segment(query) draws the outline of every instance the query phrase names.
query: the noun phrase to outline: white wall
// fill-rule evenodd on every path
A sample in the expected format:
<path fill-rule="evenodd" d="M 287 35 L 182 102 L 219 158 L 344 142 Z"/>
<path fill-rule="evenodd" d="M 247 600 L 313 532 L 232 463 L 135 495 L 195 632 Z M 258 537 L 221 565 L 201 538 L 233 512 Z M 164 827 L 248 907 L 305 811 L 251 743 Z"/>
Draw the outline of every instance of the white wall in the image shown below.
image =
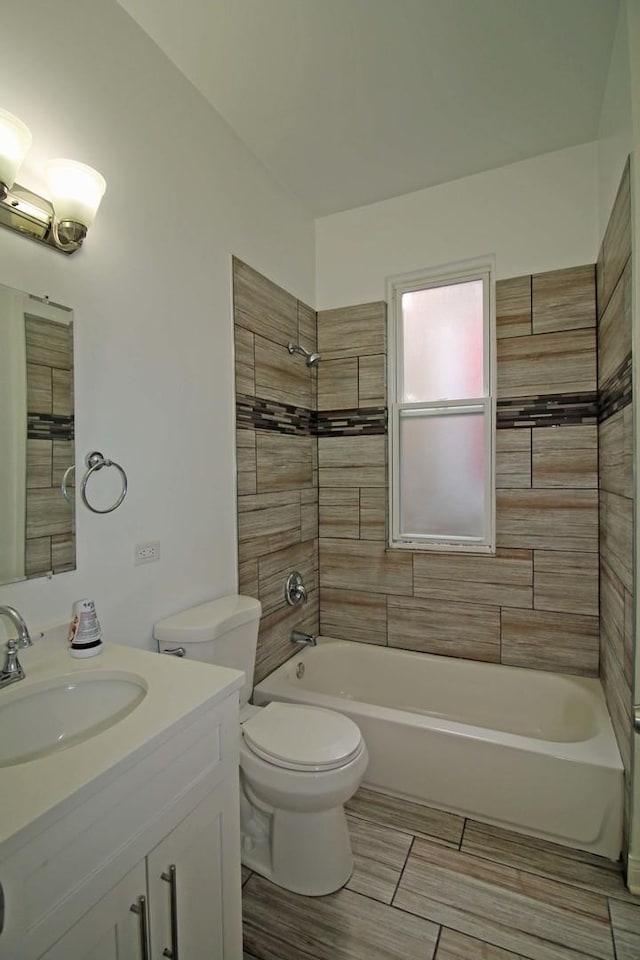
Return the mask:
<path fill-rule="evenodd" d="M 77 458 L 96 448 L 126 466 L 130 494 L 116 513 L 99 517 L 78 506 L 78 571 L 0 588 L 0 603 L 14 603 L 33 627 L 69 616 L 73 599 L 93 597 L 107 639 L 150 647 L 153 621 L 178 609 L 236 588 L 230 256 L 236 254 L 307 302 L 314 303 L 314 226 L 283 194 L 215 112 L 113 0 L 3 0 L 3 22 L 8 31 L 0 59 L 1 103 L 31 126 L 35 141 L 19 181 L 37 189 L 39 162 L 54 156 L 70 156 L 98 167 L 108 182 L 107 195 L 83 250 L 69 258 L 0 229 L 0 282 L 74 306 L 76 339 Z M 135 542 L 160 539 L 161 561 L 143 566 L 132 565 Z"/>
<path fill-rule="evenodd" d="M 385 277 L 495 252 L 498 279 L 594 262 L 597 255 L 597 145 L 592 143 L 560 151 L 328 217 L 316 221 L 317 261 L 317 308 L 326 309 L 385 298 Z"/>

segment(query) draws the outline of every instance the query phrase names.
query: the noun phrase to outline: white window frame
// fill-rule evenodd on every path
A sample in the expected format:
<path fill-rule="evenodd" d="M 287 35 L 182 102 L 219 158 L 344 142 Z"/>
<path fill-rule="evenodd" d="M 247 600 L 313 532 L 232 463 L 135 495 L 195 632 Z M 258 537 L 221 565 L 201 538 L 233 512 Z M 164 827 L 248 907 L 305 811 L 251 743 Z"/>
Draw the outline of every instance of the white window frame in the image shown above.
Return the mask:
<path fill-rule="evenodd" d="M 388 544 L 390 548 L 441 551 L 458 551 L 495 554 L 495 489 L 496 373 L 495 270 L 495 257 L 485 256 L 480 258 L 387 278 L 388 325 L 388 410 L 389 530 Z M 461 412 L 483 412 L 485 416 L 485 537 L 455 536 L 447 538 L 437 535 L 400 533 L 400 462 L 399 449 L 401 412 L 410 414 L 414 410 L 422 415 Z M 484 348 L 483 371 L 484 396 L 454 401 L 435 401 L 416 403 L 402 403 L 403 383 L 402 294 L 429 288 L 478 279 L 483 281 Z"/>

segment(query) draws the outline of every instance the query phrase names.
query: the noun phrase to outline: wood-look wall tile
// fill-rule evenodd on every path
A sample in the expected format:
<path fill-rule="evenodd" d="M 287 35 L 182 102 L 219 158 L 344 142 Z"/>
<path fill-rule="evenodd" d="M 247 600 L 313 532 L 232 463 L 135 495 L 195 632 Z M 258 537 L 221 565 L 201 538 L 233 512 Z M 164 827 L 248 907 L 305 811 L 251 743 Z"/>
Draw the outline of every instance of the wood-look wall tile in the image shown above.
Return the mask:
<path fill-rule="evenodd" d="M 596 489 L 598 485 L 598 426 L 590 425 L 536 428 L 532 430 L 532 487 L 563 487 Z"/>
<path fill-rule="evenodd" d="M 76 558 L 75 535 L 72 533 L 66 533 L 51 537 L 51 568 L 56 572 L 63 572 L 75 569 L 76 563 Z"/>
<path fill-rule="evenodd" d="M 606 643 L 601 646 L 600 657 L 600 678 L 603 688 L 610 717 L 625 770 L 631 770 L 632 741 L 633 733 L 632 704 L 632 687 L 625 677 L 623 667 L 614 653 L 611 645 Z"/>
<path fill-rule="evenodd" d="M 461 845 L 462 851 L 520 870 L 566 883 L 602 895 L 631 900 L 632 896 L 625 887 L 620 863 L 594 854 L 526 835 L 488 824 L 467 820 Z"/>
<path fill-rule="evenodd" d="M 48 536 L 29 539 L 25 540 L 25 575 L 27 578 L 44 574 L 49 572 L 53 569 L 51 553 L 51 537 Z"/>
<path fill-rule="evenodd" d="M 618 901 L 610 900 L 610 906 L 611 920 L 617 960 L 636 960 L 640 955 L 640 904 L 623 903 Z"/>
<path fill-rule="evenodd" d="M 274 431 L 256 431 L 257 493 L 264 493 L 296 489 L 306 486 L 311 486 L 313 481 L 312 452 L 313 438 L 305 436 L 284 435 Z"/>
<path fill-rule="evenodd" d="M 482 858 L 417 839 L 411 849 L 393 905 L 405 910 L 533 960 L 585 960 L 586 956 L 614 960 L 606 897 L 571 887 L 560 882 L 532 875 L 503 865 L 497 870 L 495 864 Z"/>
<path fill-rule="evenodd" d="M 74 463 L 75 451 L 75 446 L 74 441 L 56 440 L 53 443 L 52 470 L 52 486 L 59 489 L 65 472 Z"/>
<path fill-rule="evenodd" d="M 234 331 L 235 357 L 235 384 L 236 394 L 243 394 L 251 396 L 256 396 L 254 345 L 254 334 L 240 325 L 237 313 Z"/>
<path fill-rule="evenodd" d="M 346 582 L 352 590 L 410 596 L 412 592 L 412 559 L 410 553 L 401 551 L 386 551 L 384 544 L 372 541 L 343 540 L 324 538 L 319 541 L 319 558 L 321 578 L 321 588 L 343 588 Z"/>
<path fill-rule="evenodd" d="M 387 904 L 391 902 L 412 842 L 412 836 L 390 828 L 354 817 L 347 816 L 347 820 L 354 861 L 354 870 L 346 886 L 350 890 Z"/>
<path fill-rule="evenodd" d="M 318 367 L 317 396 L 318 410 L 351 409 L 358 407 L 358 358 L 347 358 L 339 360 L 323 360 Z"/>
<path fill-rule="evenodd" d="M 605 561 L 600 563 L 600 585 L 601 645 L 607 645 L 616 657 L 623 669 L 625 679 L 631 682 L 631 662 L 626 662 L 625 649 L 625 590 L 622 583 Z"/>
<path fill-rule="evenodd" d="M 532 318 L 531 277 L 528 275 L 519 277 L 496 281 L 496 330 L 498 338 L 526 336 L 532 334 Z"/>
<path fill-rule="evenodd" d="M 298 491 L 238 497 L 238 550 L 240 562 L 276 551 L 301 540 L 300 495 Z"/>
<path fill-rule="evenodd" d="M 589 676 L 597 676 L 599 661 L 599 622 L 597 617 L 533 610 L 527 612 L 503 607 L 501 617 L 502 653 L 501 662 L 505 664 Z"/>
<path fill-rule="evenodd" d="M 334 359 L 376 354 L 381 355 L 386 353 L 385 334 L 386 304 L 382 301 L 318 312 L 318 351 L 326 359 Z"/>
<path fill-rule="evenodd" d="M 274 885 L 255 874 L 248 881 L 243 890 L 244 947 L 247 951 L 266 960 L 349 960 L 406 960 L 410 958 L 432 960 L 439 928 L 425 920 L 408 914 L 344 888 L 329 896 L 319 897 L 300 897 Z"/>
<path fill-rule="evenodd" d="M 256 430 L 237 428 L 236 434 L 237 468 L 239 472 L 256 472 Z"/>
<path fill-rule="evenodd" d="M 325 437 L 318 438 L 319 477 L 320 487 L 386 487 L 386 437 L 375 435 L 365 436 Z"/>
<path fill-rule="evenodd" d="M 386 594 L 322 587 L 320 595 L 320 630 L 322 635 L 335 638 L 381 645 L 385 645 L 387 641 L 386 604 Z"/>
<path fill-rule="evenodd" d="M 301 539 L 304 541 L 313 540 L 317 540 L 319 533 L 319 516 L 317 479 L 314 487 L 309 489 L 303 489 L 300 491 L 301 497 Z"/>
<path fill-rule="evenodd" d="M 67 370 L 71 369 L 73 357 L 73 337 L 72 326 L 25 314 L 25 336 L 26 358 L 28 363 L 41 364 L 50 367 Z"/>
<path fill-rule="evenodd" d="M 623 475 L 625 479 L 625 486 L 621 493 L 629 499 L 634 497 L 634 417 L 632 404 L 628 404 L 623 411 Z"/>
<path fill-rule="evenodd" d="M 290 637 L 292 630 L 296 629 L 316 635 L 319 631 L 319 604 L 318 591 L 311 591 L 305 604 L 300 607 L 283 606 L 267 616 L 262 616 L 260 623 L 255 667 L 254 684 L 259 682 L 298 652 L 298 648 L 292 643 Z"/>
<path fill-rule="evenodd" d="M 531 550 L 498 549 L 495 556 L 465 554 L 413 553 L 414 595 L 431 599 L 460 601 L 474 604 L 505 605 L 519 607 L 533 607 L 533 567 Z"/>
<path fill-rule="evenodd" d="M 358 539 L 360 535 L 359 510 L 360 506 L 360 492 L 358 488 L 332 488 L 320 487 L 319 494 L 319 535 L 324 538 L 343 538 Z"/>
<path fill-rule="evenodd" d="M 237 492 L 238 496 L 242 496 L 256 494 L 257 490 L 256 475 L 255 471 L 249 472 L 242 472 L 238 471 L 236 479 L 237 479 Z"/>
<path fill-rule="evenodd" d="M 257 559 L 253 558 L 238 564 L 238 590 L 240 595 L 248 596 L 259 599 L 258 573 L 258 563 Z"/>
<path fill-rule="evenodd" d="M 534 605 L 535 609 L 571 613 L 581 613 L 598 617 L 599 608 L 598 599 L 598 555 L 594 553 L 581 553 L 577 552 L 534 550 Z"/>
<path fill-rule="evenodd" d="M 413 597 L 408 598 L 389 596 L 387 602 L 387 638 L 388 646 L 436 654 L 494 662 L 500 662 L 500 611 L 498 607 L 471 603 L 461 603 L 430 600 Z"/>
<path fill-rule="evenodd" d="M 624 633 L 623 637 L 624 657 L 624 664 L 625 675 L 631 685 L 632 672 L 634 668 L 635 656 L 635 628 L 634 605 L 634 595 L 625 589 L 624 594 Z"/>
<path fill-rule="evenodd" d="M 286 579 L 293 571 L 298 571 L 301 575 L 308 593 L 318 590 L 318 576 L 316 558 L 316 548 L 314 540 L 296 544 L 271 553 L 258 559 L 259 598 L 262 604 L 262 615 L 266 616 L 287 605 L 284 592 Z M 304 606 L 297 608 L 300 615 Z"/>
<path fill-rule="evenodd" d="M 37 489 L 27 490 L 26 505 L 26 536 L 29 540 L 40 537 L 48 537 L 71 532 L 73 523 L 73 509 L 62 496 L 59 488 Z"/>
<path fill-rule="evenodd" d="M 52 413 L 52 371 L 51 367 L 38 364 L 28 363 L 26 367 L 27 375 L 27 408 L 28 412 Z"/>
<path fill-rule="evenodd" d="M 600 387 L 607 382 L 630 354 L 632 349 L 632 303 L 631 264 L 628 263 L 618 284 L 612 293 L 606 309 L 599 319 L 598 330 L 598 383 Z"/>
<path fill-rule="evenodd" d="M 53 444 L 51 440 L 27 439 L 26 446 L 26 489 L 52 487 L 52 466 Z"/>
<path fill-rule="evenodd" d="M 630 176 L 630 162 L 627 160 L 618 189 L 603 241 L 603 261 L 604 285 L 602 303 L 604 309 L 617 284 L 623 269 L 631 254 L 631 199 Z"/>
<path fill-rule="evenodd" d="M 596 326 L 596 305 L 595 268 L 593 264 L 536 274 L 532 278 L 532 328 L 534 334 L 566 331 Z"/>
<path fill-rule="evenodd" d="M 625 496 L 628 490 L 625 424 L 625 410 L 620 410 L 599 425 L 599 462 L 600 490 Z"/>
<path fill-rule="evenodd" d="M 418 802 L 384 794 L 361 786 L 354 796 L 346 803 L 345 808 L 350 816 L 376 823 L 444 845 L 459 848 L 465 822 L 464 817 L 434 808 Z"/>
<path fill-rule="evenodd" d="M 516 429 L 500 429 L 496 431 L 496 488 L 529 488 L 531 484 L 531 428 L 518 428 Z"/>
<path fill-rule="evenodd" d="M 298 333 L 298 301 L 289 293 L 235 257 L 233 263 L 234 307 L 243 315 L 241 321 L 243 326 L 255 333 L 268 338 L 286 346 L 289 341 L 296 341 Z"/>
<path fill-rule="evenodd" d="M 316 313 L 312 308 L 298 300 L 297 305 L 298 333 L 297 342 L 302 345 L 311 352 L 316 352 L 317 348 L 317 324 Z"/>
<path fill-rule="evenodd" d="M 529 337 L 515 337 L 498 340 L 497 348 L 498 360 L 498 398 L 533 397 L 541 394 L 572 393 L 596 390 L 596 352 L 595 329 L 585 329 L 568 332 L 542 334 Z"/>
<path fill-rule="evenodd" d="M 286 403 L 311 409 L 311 373 L 303 357 L 289 354 L 286 348 L 281 345 L 256 334 L 255 338 L 255 385 L 256 395 L 264 399 Z"/>
<path fill-rule="evenodd" d="M 633 561 L 633 500 L 603 490 L 600 494 L 600 556 L 610 567 L 619 578 L 630 593 L 634 591 Z"/>
<path fill-rule="evenodd" d="M 73 415 L 74 409 L 73 384 L 73 378 L 72 371 L 68 370 L 52 369 L 52 413 L 59 416 L 69 416 Z"/>
<path fill-rule="evenodd" d="M 373 406 L 383 406 L 386 402 L 386 357 L 382 355 L 361 356 L 358 361 L 358 407 Z"/>
<path fill-rule="evenodd" d="M 360 487 L 360 540 L 386 541 L 386 522 L 387 494 L 386 487 Z"/>
<path fill-rule="evenodd" d="M 555 549 L 560 543 L 565 550 L 583 552 L 598 552 L 598 495 L 596 490 L 572 490 L 563 488 L 552 490 L 543 489 L 529 490 L 497 490 L 497 540 L 498 546 L 535 549 Z"/>

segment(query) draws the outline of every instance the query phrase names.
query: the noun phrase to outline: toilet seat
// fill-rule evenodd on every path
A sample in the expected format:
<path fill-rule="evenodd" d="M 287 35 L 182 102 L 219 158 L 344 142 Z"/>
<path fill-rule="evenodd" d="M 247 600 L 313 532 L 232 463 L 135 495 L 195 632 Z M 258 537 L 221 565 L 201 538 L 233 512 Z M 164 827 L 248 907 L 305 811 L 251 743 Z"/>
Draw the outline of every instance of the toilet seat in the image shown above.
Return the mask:
<path fill-rule="evenodd" d="M 321 708 L 275 701 L 256 712 L 242 724 L 242 733 L 245 744 L 252 753 L 273 765 L 295 771 L 317 772 L 334 770 L 347 764 L 364 749 L 361 734 L 356 724 L 342 714 Z"/>

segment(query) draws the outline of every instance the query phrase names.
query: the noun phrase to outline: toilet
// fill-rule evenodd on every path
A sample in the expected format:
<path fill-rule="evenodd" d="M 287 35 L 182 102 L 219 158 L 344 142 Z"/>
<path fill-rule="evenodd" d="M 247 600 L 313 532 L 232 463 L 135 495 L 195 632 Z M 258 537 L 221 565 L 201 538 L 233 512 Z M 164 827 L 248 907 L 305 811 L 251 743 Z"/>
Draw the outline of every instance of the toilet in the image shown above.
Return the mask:
<path fill-rule="evenodd" d="M 250 706 L 261 606 L 259 600 L 234 594 L 193 607 L 155 623 L 154 634 L 161 652 L 171 653 L 182 647 L 186 658 L 245 671 L 245 682 L 240 691 L 240 814 L 243 864 L 281 887 L 308 896 L 326 895 L 344 886 L 352 873 L 353 861 L 343 805 L 359 787 L 368 764 L 367 749 L 357 724 L 336 711 L 275 701 L 263 707 Z"/>

